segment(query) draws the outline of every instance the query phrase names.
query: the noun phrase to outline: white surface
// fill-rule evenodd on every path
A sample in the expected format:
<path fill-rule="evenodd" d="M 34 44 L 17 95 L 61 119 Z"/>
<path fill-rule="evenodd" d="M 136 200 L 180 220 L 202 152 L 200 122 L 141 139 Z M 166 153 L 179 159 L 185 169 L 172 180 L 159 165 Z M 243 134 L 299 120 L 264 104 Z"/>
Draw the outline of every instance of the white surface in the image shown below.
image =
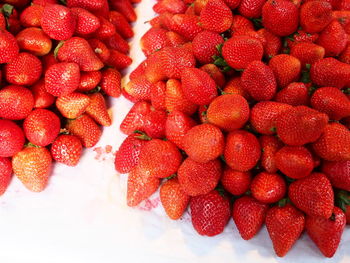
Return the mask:
<path fill-rule="evenodd" d="M 145 212 L 159 200 L 157 194 L 152 197 L 150 202 L 141 204 L 141 208 L 131 209 L 125 205 L 126 176 L 117 176 L 113 166 L 113 154 L 125 136 L 120 133 L 118 128 L 121 121 L 131 106 L 130 102 L 122 98 L 112 101 L 114 118 L 113 126 L 105 129 L 102 139 L 96 147 L 113 146 L 113 153 L 98 155 L 93 149 L 86 151 L 79 165 L 74 169 L 57 164 L 47 189 L 39 194 L 28 192 L 15 177 L 5 196 L 0 197 L 0 263 L 97 263 L 130 262 L 237 262 L 255 263 L 266 262 L 294 262 L 333 262 L 350 263 L 350 233 L 348 226 L 336 256 L 332 259 L 325 259 L 305 234 L 286 257 L 282 259 L 275 257 L 270 241 L 265 228 L 252 241 L 242 241 L 231 219 L 224 233 L 216 237 L 209 238 L 199 236 L 192 228 L 188 214 L 181 220 L 175 222 L 165 217 L 161 206 Z M 148 27 L 144 24 L 153 14 L 151 8 L 154 1 L 144 0 L 137 8 L 139 19 L 136 25 L 136 36 L 133 41 L 132 55 L 134 59 L 133 68 L 144 58 L 138 47 L 139 39 Z"/>

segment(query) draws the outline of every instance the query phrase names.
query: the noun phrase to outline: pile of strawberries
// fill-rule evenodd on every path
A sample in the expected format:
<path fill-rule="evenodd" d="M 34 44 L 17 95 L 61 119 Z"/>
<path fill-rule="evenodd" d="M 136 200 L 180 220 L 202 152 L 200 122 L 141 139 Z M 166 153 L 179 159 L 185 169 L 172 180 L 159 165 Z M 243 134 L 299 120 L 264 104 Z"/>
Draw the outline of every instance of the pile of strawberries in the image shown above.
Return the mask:
<path fill-rule="evenodd" d="M 152 27 L 141 38 L 141 47 L 147 58 L 130 74 L 130 82 L 121 90 L 125 97 L 135 103 L 119 127 L 127 136 L 116 155 L 116 170 L 121 173 L 128 173 L 127 204 L 133 207 L 148 198 L 160 187 L 160 200 L 170 219 L 179 219 L 189 206 L 193 226 L 200 235 L 215 236 L 223 231 L 231 216 L 242 238 L 246 240 L 253 238 L 265 223 L 276 253 L 280 257 L 285 256 L 305 230 L 307 234 L 326 257 L 332 257 L 338 248 L 346 223 L 350 223 L 349 193 L 350 189 L 350 102 L 348 94 L 350 86 L 350 0 L 158 0 L 153 9 L 159 14 L 149 22 Z"/>
<path fill-rule="evenodd" d="M 134 35 L 129 23 L 136 20 L 136 15 L 132 5 L 139 0 L 117 0 L 68 0 L 62 5 L 56 0 L 24 0 L 6 0 L 1 4 L 0 21 L 0 196 L 4 193 L 14 173 L 29 190 L 39 192 L 46 187 L 51 173 L 53 160 L 71 166 L 77 165 L 84 147 L 93 147 L 98 141 L 102 132 L 101 126 L 111 126 L 111 120 L 106 105 L 106 96 L 119 97 L 121 93 L 121 75 L 119 71 L 131 64 L 131 60 L 128 56 L 129 46 L 126 40 Z"/>

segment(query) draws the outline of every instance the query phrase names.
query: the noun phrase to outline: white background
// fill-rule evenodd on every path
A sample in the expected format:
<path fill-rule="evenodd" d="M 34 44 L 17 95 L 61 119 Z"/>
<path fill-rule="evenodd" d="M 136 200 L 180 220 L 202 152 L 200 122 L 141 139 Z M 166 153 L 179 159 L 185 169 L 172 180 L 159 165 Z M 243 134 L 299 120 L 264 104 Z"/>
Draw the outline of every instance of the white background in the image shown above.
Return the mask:
<path fill-rule="evenodd" d="M 149 211 L 142 211 L 159 200 L 156 193 L 151 199 L 152 202 L 142 204 L 140 208 L 130 209 L 125 204 L 126 177 L 116 174 L 113 165 L 113 153 L 125 137 L 119 131 L 120 122 L 133 104 L 122 98 L 111 101 L 114 120 L 113 125 L 105 129 L 102 139 L 96 147 L 102 148 L 86 150 L 79 166 L 72 168 L 56 165 L 49 185 L 45 191 L 39 194 L 27 191 L 15 177 L 8 190 L 0 199 L 0 263 L 101 263 L 124 262 L 244 262 L 249 263 L 270 262 L 309 262 L 333 262 L 350 263 L 350 232 L 347 228 L 336 256 L 332 259 L 325 259 L 306 235 L 301 238 L 287 256 L 282 259 L 275 257 L 270 240 L 264 228 L 256 237 L 249 241 L 242 241 L 231 219 L 224 233 L 216 237 L 201 237 L 192 228 L 189 215 L 185 214 L 182 220 L 172 221 L 165 216 L 161 206 Z M 132 68 L 136 67 L 143 58 L 138 45 L 139 39 L 149 26 L 143 23 L 154 15 L 151 8 L 155 1 L 144 0 L 137 8 L 139 20 L 135 25 L 136 35 L 132 42 L 131 54 L 134 60 Z M 98 154 L 107 144 L 112 146 L 112 152 Z"/>

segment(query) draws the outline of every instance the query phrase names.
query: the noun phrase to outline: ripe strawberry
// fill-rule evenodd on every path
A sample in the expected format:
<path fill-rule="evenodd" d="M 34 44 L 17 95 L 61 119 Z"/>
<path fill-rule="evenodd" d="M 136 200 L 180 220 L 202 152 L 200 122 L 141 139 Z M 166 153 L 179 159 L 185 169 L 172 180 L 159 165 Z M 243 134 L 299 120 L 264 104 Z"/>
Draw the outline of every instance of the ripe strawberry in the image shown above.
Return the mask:
<path fill-rule="evenodd" d="M 110 56 L 106 62 L 107 65 L 116 68 L 117 70 L 121 70 L 126 68 L 132 63 L 132 59 L 128 56 L 116 50 L 112 50 L 114 49 L 110 50 Z"/>
<path fill-rule="evenodd" d="M 227 83 L 223 90 L 224 93 L 229 94 L 236 94 L 240 95 L 246 99 L 247 101 L 251 101 L 252 99 L 248 92 L 244 89 L 241 81 L 241 77 L 232 77 Z"/>
<path fill-rule="evenodd" d="M 237 8 L 240 4 L 241 0 L 224 0 L 224 1 L 229 8 L 233 10 L 233 9 Z"/>
<path fill-rule="evenodd" d="M 288 195 L 293 204 L 299 209 L 303 211 L 310 216 L 318 216 L 328 218 L 332 215 L 334 204 L 334 195 L 332 187 L 330 182 L 324 174 L 320 173 L 312 173 L 312 174 L 304 178 L 298 180 L 291 183 L 289 187 L 289 191 Z"/>
<path fill-rule="evenodd" d="M 19 85 L 31 85 L 35 83 L 40 78 L 42 71 L 42 65 L 40 60 L 35 56 L 25 52 L 23 52 L 13 59 L 12 59 L 10 63 L 5 65 L 4 69 L 4 73 L 7 81 L 12 84 Z"/>
<path fill-rule="evenodd" d="M 308 33 L 314 33 L 321 32 L 332 20 L 332 8 L 331 4 L 325 1 L 309 1 L 301 5 L 300 12 L 300 23 L 303 29 Z"/>
<path fill-rule="evenodd" d="M 209 74 L 199 69 L 195 68 L 184 68 L 181 73 L 181 79 L 183 92 L 186 98 L 193 103 L 199 105 L 205 105 L 210 103 L 217 95 L 217 91 L 215 81 L 211 78 Z"/>
<path fill-rule="evenodd" d="M 117 11 L 124 15 L 126 19 L 130 22 L 135 22 L 137 18 L 137 16 L 134 9 L 129 0 L 113 0 L 109 2 L 111 3 L 110 4 L 112 8 L 112 9 Z"/>
<path fill-rule="evenodd" d="M 298 82 L 294 82 L 292 83 L 291 83 L 286 87 L 281 90 L 276 94 L 275 99 L 276 102 L 288 104 L 294 106 L 304 105 L 308 105 L 309 103 L 310 98 L 309 97 L 308 90 L 304 83 Z"/>
<path fill-rule="evenodd" d="M 97 39 L 103 40 L 108 39 L 111 37 L 112 37 L 117 34 L 119 37 L 119 35 L 120 34 L 116 33 L 116 29 L 114 25 L 107 19 L 102 16 L 98 16 L 98 18 L 100 25 L 97 29 L 93 34 L 93 36 Z"/>
<path fill-rule="evenodd" d="M 93 11 L 97 9 L 101 9 L 103 5 L 103 1 L 101 0 L 97 0 L 93 2 L 86 0 L 67 0 L 67 6 L 70 8 L 77 7 L 82 8 Z"/>
<path fill-rule="evenodd" d="M 41 25 L 41 20 L 44 9 L 44 7 L 40 5 L 35 4 L 27 7 L 21 12 L 20 17 L 20 21 L 22 26 L 27 27 L 40 27 Z"/>
<path fill-rule="evenodd" d="M 140 46 L 143 53 L 147 56 L 167 46 L 171 46 L 169 39 L 167 38 L 167 34 L 166 34 L 168 31 L 162 28 L 154 28 L 152 27 L 141 37 L 140 42 Z"/>
<path fill-rule="evenodd" d="M 275 252 L 277 256 L 282 257 L 286 255 L 301 235 L 304 229 L 305 223 L 305 216 L 298 210 L 293 206 L 289 204 L 283 207 L 275 206 L 269 209 L 266 215 L 266 226 L 270 237 L 272 241 Z"/>
<path fill-rule="evenodd" d="M 110 11 L 109 14 L 108 18 L 110 22 L 114 25 L 116 30 L 122 37 L 126 39 L 130 38 L 134 36 L 134 33 L 131 26 L 130 25 L 124 15 L 123 16 L 120 12 L 114 11 Z"/>
<path fill-rule="evenodd" d="M 135 130 L 144 130 L 144 126 L 147 114 L 148 115 L 149 114 L 151 105 L 148 102 L 142 101 L 135 103 L 128 113 L 125 117 L 120 126 L 120 130 L 125 134 L 128 135 L 132 134 Z"/>
<path fill-rule="evenodd" d="M 248 91 L 252 98 L 259 101 L 264 100 L 269 100 L 273 98 L 276 92 L 277 86 L 276 80 L 273 72 L 271 68 L 260 61 L 252 61 L 243 73 L 241 79 L 244 89 Z"/>
<path fill-rule="evenodd" d="M 168 31 L 166 34 L 167 37 L 171 46 L 175 47 L 184 45 L 187 42 L 185 38 L 179 34 L 175 32 L 171 31 Z"/>
<path fill-rule="evenodd" d="M 17 177 L 24 185 L 28 190 L 35 192 L 39 192 L 43 191 L 47 184 L 51 171 L 51 167 L 52 161 L 50 153 L 46 148 L 38 147 L 27 147 L 22 150 L 15 155 L 12 160 L 12 165 L 14 173 Z"/>
<path fill-rule="evenodd" d="M 178 169 L 178 179 L 180 184 L 182 188 L 188 195 L 193 196 L 197 196 L 206 194 L 213 190 L 217 185 L 221 176 L 222 172 L 220 161 L 218 159 L 204 163 L 200 163 L 196 162 L 189 158 L 186 158 Z"/>
<path fill-rule="evenodd" d="M 295 32 L 295 33 L 291 35 L 286 39 L 287 45 L 289 48 L 293 48 L 296 45 L 300 43 L 315 43 L 317 40 L 319 36 L 319 34 L 315 33 L 308 33 L 301 29 L 300 29 Z"/>
<path fill-rule="evenodd" d="M 244 240 L 248 240 L 254 237 L 258 232 L 261 228 L 265 220 L 267 210 L 269 205 L 261 203 L 252 197 L 250 196 L 243 196 L 236 200 L 233 205 L 233 209 L 232 216 L 238 230 L 241 236 Z"/>
<path fill-rule="evenodd" d="M 280 87 L 284 87 L 293 82 L 298 80 L 300 76 L 301 67 L 301 63 L 300 62 L 297 58 L 290 55 L 285 54 L 281 54 L 276 56 L 275 56 L 270 60 L 268 65 L 272 69 L 278 85 Z"/>
<path fill-rule="evenodd" d="M 202 66 L 201 65 L 200 69 L 205 72 L 209 74 L 210 76 L 215 82 L 217 86 L 222 87 L 226 84 L 226 80 L 224 75 L 222 72 L 216 65 L 212 64 L 206 64 Z"/>
<path fill-rule="evenodd" d="M 97 87 L 97 86 L 100 82 L 102 78 L 102 73 L 99 71 L 92 71 L 88 72 L 81 72 L 80 75 L 80 83 L 78 89 L 77 87 L 77 91 L 81 92 L 85 92 L 90 91 Z M 101 84 L 101 88 L 102 90 L 102 86 Z"/>
<path fill-rule="evenodd" d="M 186 210 L 190 200 L 190 196 L 187 195 L 182 189 L 179 183 L 177 178 L 174 178 L 167 181 L 161 185 L 160 190 L 160 199 L 163 207 L 165 211 L 169 218 L 176 220 L 180 218 Z"/>
<path fill-rule="evenodd" d="M 343 51 L 339 56 L 339 60 L 342 62 L 349 64 L 350 64 L 350 46 L 348 43 L 346 47 Z"/>
<path fill-rule="evenodd" d="M 176 14 L 168 18 L 170 19 L 169 23 L 169 26 L 168 26 L 170 30 L 175 32 L 187 39 L 191 41 L 192 41 L 197 34 L 203 30 L 203 29 L 200 25 L 200 19 L 198 16 L 192 15 L 180 14 Z"/>
<path fill-rule="evenodd" d="M 216 98 L 211 102 L 207 111 L 207 117 L 209 122 L 213 124 L 226 131 L 231 131 L 242 128 L 249 119 L 249 106 L 246 100 L 242 96 L 235 94 L 226 94 L 228 95 L 223 95 Z"/>
<path fill-rule="evenodd" d="M 273 203 L 277 202 L 283 198 L 286 192 L 287 187 L 283 177 L 275 173 L 261 172 L 254 177 L 251 184 L 251 188 L 252 196 L 259 201 L 263 203 Z"/>
<path fill-rule="evenodd" d="M 81 142 L 78 137 L 77 137 L 73 135 L 61 135 L 56 138 L 56 140 L 52 143 L 51 150 L 51 154 L 53 159 L 58 162 L 70 166 L 76 166 L 79 162 L 82 151 L 82 146 Z"/>
<path fill-rule="evenodd" d="M 110 126 L 112 122 L 107 110 L 106 103 L 105 99 L 101 93 L 94 93 L 90 95 L 89 94 L 90 102 L 85 111 L 88 115 L 94 119 L 97 123 L 103 126 Z"/>
<path fill-rule="evenodd" d="M 348 36 L 339 22 L 335 20 L 330 23 L 321 33 L 317 41 L 317 44 L 325 48 L 325 55 L 328 56 L 338 56 L 345 48 L 347 44 L 348 40 Z"/>
<path fill-rule="evenodd" d="M 313 43 L 304 42 L 300 42 L 292 47 L 291 46 L 290 55 L 295 57 L 298 58 L 301 64 L 302 68 L 306 68 L 306 64 L 310 64 L 311 65 L 320 60 L 324 58 L 325 54 L 325 48 L 319 45 L 317 45 Z"/>
<path fill-rule="evenodd" d="M 277 134 L 282 141 L 286 144 L 293 146 L 299 146 L 316 141 L 320 137 L 328 122 L 328 116 L 325 114 L 304 106 L 298 106 L 291 108 L 286 111 L 278 116 L 276 123 Z"/>
<path fill-rule="evenodd" d="M 278 169 L 276 163 L 275 154 L 283 147 L 283 143 L 274 136 L 268 135 L 264 135 L 258 138 L 261 146 L 262 152 L 260 162 L 261 162 L 261 166 L 269 173 L 276 173 Z"/>
<path fill-rule="evenodd" d="M 190 202 L 191 216 L 192 220 L 192 224 L 196 231 L 201 235 L 210 236 L 214 236 L 222 233 L 229 220 L 231 211 L 230 206 L 228 199 L 224 196 L 220 195 L 217 191 L 214 190 L 209 193 L 191 198 Z"/>
<path fill-rule="evenodd" d="M 43 6 L 43 7 L 49 4 L 57 4 L 57 0 L 32 0 L 32 4 L 35 5 Z"/>
<path fill-rule="evenodd" d="M 0 196 L 4 194 L 7 188 L 11 181 L 12 177 L 12 164 L 10 159 L 8 158 L 0 157 Z"/>
<path fill-rule="evenodd" d="M 247 36 L 236 36 L 238 37 L 233 37 L 226 41 L 223 46 L 222 50 L 222 54 L 227 64 L 235 69 L 246 69 L 251 62 L 254 61 L 261 60 L 263 56 L 264 49 L 260 41 L 254 38 Z"/>
<path fill-rule="evenodd" d="M 287 36 L 291 34 L 297 30 L 299 22 L 299 11 L 297 7 L 290 1 L 284 0 L 268 0 L 264 5 L 262 9 L 262 22 L 264 27 L 269 31 L 278 36 Z"/>
<path fill-rule="evenodd" d="M 6 30 L 6 21 L 5 17 L 1 12 L 0 17 L 0 29 L 2 30 Z"/>
<path fill-rule="evenodd" d="M 249 171 L 245 172 L 236 171 L 228 167 L 226 167 L 220 180 L 225 189 L 226 190 L 230 193 L 234 195 L 241 195 L 245 193 L 250 187 L 251 182 L 252 180 L 252 176 L 250 172 Z"/>
<path fill-rule="evenodd" d="M 58 97 L 67 95 L 71 93 L 77 89 L 80 83 L 80 70 L 78 64 L 74 63 L 63 62 L 52 65 L 46 72 L 45 75 L 45 85 L 47 92 L 53 95 Z"/>
<path fill-rule="evenodd" d="M 216 32 L 220 33 L 224 32 L 230 28 L 232 24 L 233 15 L 230 9 L 225 3 L 224 1 L 220 0 L 209 0 L 207 4 L 205 5 L 200 14 L 200 22 L 203 28 L 207 30 Z"/>
<path fill-rule="evenodd" d="M 261 29 L 256 32 L 266 39 L 266 43 L 264 47 L 264 55 L 266 58 L 270 58 L 280 53 L 281 48 L 282 46 L 282 42 L 280 38 L 267 30 L 264 28 Z"/>
<path fill-rule="evenodd" d="M 333 18 L 339 21 L 340 23 L 343 27 L 346 33 L 349 34 L 350 32 L 350 12 L 348 11 L 333 11 L 332 14 Z"/>
<path fill-rule="evenodd" d="M 93 38 L 94 39 L 89 39 L 88 42 L 93 51 L 100 60 L 104 63 L 106 63 L 108 60 L 111 54 L 111 53 L 108 47 L 101 41 L 97 39 Z"/>
<path fill-rule="evenodd" d="M 167 113 L 165 111 L 161 110 L 157 110 L 152 107 L 151 106 L 149 114 L 146 116 L 144 126 L 144 130 L 148 136 L 149 135 L 152 138 L 164 138 L 165 136 L 165 125 L 167 117 Z"/>
<path fill-rule="evenodd" d="M 224 43 L 224 39 L 217 33 L 209 31 L 202 31 L 195 36 L 192 42 L 193 48 L 193 53 L 196 59 L 202 64 L 212 63 L 214 61 L 213 56 L 218 56 L 219 54 L 219 50 L 218 52 L 217 46 Z"/>
<path fill-rule="evenodd" d="M 151 98 L 151 89 L 152 83 L 143 75 L 142 74 L 141 76 L 129 81 L 123 89 L 123 92 L 124 96 L 127 95 L 126 98 L 130 100 L 135 102 L 136 101 L 145 100 L 149 101 Z"/>
<path fill-rule="evenodd" d="M 76 135 L 81 141 L 84 147 L 89 148 L 95 146 L 96 144 L 99 140 L 102 132 L 100 128 L 94 121 L 92 118 L 85 114 L 81 116 L 74 120 L 69 121 L 66 126 L 68 130 L 72 135 Z"/>
<path fill-rule="evenodd" d="M 337 123 L 330 123 L 325 127 L 323 132 L 321 136 L 317 141 L 313 143 L 312 147 L 316 154 L 322 158 L 329 161 L 345 161 L 350 160 L 350 131 L 346 127 L 341 124 Z"/>
<path fill-rule="evenodd" d="M 17 42 L 21 50 L 24 50 L 33 54 L 37 56 L 42 56 L 47 54 L 51 51 L 52 43 L 51 39 L 44 33 L 42 29 L 33 27 L 31 27 L 23 30 L 18 33 L 16 37 Z"/>
<path fill-rule="evenodd" d="M 72 13 L 75 17 L 76 21 L 75 33 L 79 35 L 86 35 L 90 34 L 94 32 L 101 26 L 100 21 L 97 17 L 90 12 L 83 8 L 77 7 L 75 7 L 70 9 Z"/>
<path fill-rule="evenodd" d="M 19 86 L 14 85 L 10 85 L 5 87 L 0 90 L 0 118 L 3 118 L 13 120 L 20 120 L 26 118 L 32 110 L 34 105 L 34 101 L 33 94 L 26 88 Z"/>
<path fill-rule="evenodd" d="M 250 18 L 257 18 L 261 17 L 262 13 L 262 8 L 266 1 L 264 0 L 253 1 L 249 0 L 241 0 L 238 9 L 239 13 L 245 17 Z"/>
<path fill-rule="evenodd" d="M 19 47 L 16 41 L 16 38 L 10 33 L 4 29 L 0 29 L 0 64 L 7 63 L 9 63 L 18 56 L 19 52 Z"/>
<path fill-rule="evenodd" d="M 166 90 L 166 83 L 163 81 L 159 81 L 157 82 L 152 84 L 150 88 L 151 102 L 152 105 L 155 109 L 160 110 L 165 110 L 166 108 L 165 104 Z"/>
<path fill-rule="evenodd" d="M 257 163 L 260 158 L 261 152 L 261 148 L 258 140 L 253 134 L 243 130 L 238 130 L 229 133 L 226 139 L 226 144 L 224 152 L 224 155 L 226 162 L 232 169 L 243 172 L 252 169 Z"/>
<path fill-rule="evenodd" d="M 179 13 L 183 13 L 185 12 L 187 7 L 185 3 L 183 1 L 179 0 L 160 0 L 162 1 L 158 1 L 153 7 L 153 10 L 157 13 L 169 12 L 174 14 Z"/>
<path fill-rule="evenodd" d="M 57 108 L 63 116 L 69 119 L 74 119 L 78 117 L 83 114 L 89 105 L 90 104 L 90 100 L 89 96 L 86 95 L 81 93 L 74 92 L 62 97 L 57 98 L 56 102 L 56 106 Z"/>
<path fill-rule="evenodd" d="M 243 32 L 254 31 L 254 26 L 251 20 L 248 19 L 243 16 L 236 14 L 233 17 L 232 24 L 230 29 L 231 35 L 237 32 Z"/>
<path fill-rule="evenodd" d="M 50 53 L 46 55 L 41 58 L 43 70 L 43 74 L 45 74 L 48 69 L 49 68 L 53 65 L 59 62 L 56 59 L 54 52 L 50 52 Z"/>
<path fill-rule="evenodd" d="M 11 157 L 21 150 L 22 150 L 25 140 L 24 134 L 21 128 L 16 124 L 13 121 L 0 119 L 0 158 L 5 157 Z"/>
<path fill-rule="evenodd" d="M 337 162 L 323 161 L 322 166 L 322 172 L 325 173 L 327 177 L 330 181 L 333 186 L 337 188 L 343 189 L 347 191 L 350 191 L 350 161 L 343 161 Z"/>
<path fill-rule="evenodd" d="M 343 232 L 346 224 L 346 217 L 343 211 L 337 207 L 334 208 L 331 218 L 326 218 L 318 216 L 306 216 L 306 222 L 305 227 L 307 232 L 310 237 L 320 250 L 325 257 L 333 257 L 339 245 L 341 238 Z"/>
<path fill-rule="evenodd" d="M 347 96 L 338 89 L 333 87 L 324 87 L 316 90 L 313 94 L 311 98 L 311 104 L 313 108 L 328 115 L 330 119 L 335 120 L 339 120 L 346 117 L 350 116 L 350 101 Z"/>
<path fill-rule="evenodd" d="M 41 26 L 45 33 L 51 38 L 57 40 L 66 40 L 72 37 L 74 33 L 76 26 L 76 18 L 73 12 L 68 8 L 62 5 L 54 4 L 52 5 L 46 5 L 44 10 L 42 14 L 41 22 Z"/>
<path fill-rule="evenodd" d="M 314 163 L 312 155 L 306 148 L 301 146 L 297 147 L 289 146 L 285 146 L 277 152 L 275 156 L 275 160 L 277 168 L 284 174 L 294 179 L 299 179 L 308 176 L 312 171 L 314 167 Z"/>
<path fill-rule="evenodd" d="M 287 104 L 270 101 L 262 101 L 255 104 L 251 110 L 250 118 L 250 122 L 253 128 L 259 133 L 267 135 L 271 135 L 276 133 L 276 122 L 280 115 L 284 114 L 284 112 L 292 108 L 291 106 Z"/>
<path fill-rule="evenodd" d="M 100 84 L 102 90 L 109 96 L 115 97 L 116 98 L 120 96 L 121 94 L 121 74 L 116 69 L 110 68 L 108 68 L 104 70 L 103 69 Z"/>

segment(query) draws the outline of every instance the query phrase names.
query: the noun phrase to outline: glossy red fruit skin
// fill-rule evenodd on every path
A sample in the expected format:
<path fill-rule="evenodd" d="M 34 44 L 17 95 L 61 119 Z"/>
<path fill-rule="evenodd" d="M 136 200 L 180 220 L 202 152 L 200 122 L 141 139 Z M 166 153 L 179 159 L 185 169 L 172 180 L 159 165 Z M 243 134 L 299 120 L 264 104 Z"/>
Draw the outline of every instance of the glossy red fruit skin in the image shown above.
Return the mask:
<path fill-rule="evenodd" d="M 142 50 L 146 57 L 160 49 L 166 46 L 170 46 L 170 44 L 166 34 L 168 31 L 164 29 L 151 27 L 141 38 L 140 41 L 140 45 Z"/>
<path fill-rule="evenodd" d="M 25 140 L 24 134 L 21 128 L 15 123 L 13 121 L 0 119 L 0 157 L 11 157 L 21 150 L 23 148 Z"/>
<path fill-rule="evenodd" d="M 306 106 L 309 104 L 310 98 L 309 94 L 308 93 L 308 89 L 304 83 L 298 82 L 294 82 L 292 83 L 291 83 L 286 87 L 281 90 L 276 94 L 275 99 L 276 102 L 288 104 L 294 106 L 298 106 L 302 105 Z"/>
<path fill-rule="evenodd" d="M 168 29 L 169 29 L 177 33 L 182 36 L 186 39 L 192 41 L 197 34 L 203 30 L 203 29 L 199 24 L 200 21 L 198 16 L 194 15 L 178 14 L 171 16 L 167 19 L 169 19 L 168 24 Z"/>
<path fill-rule="evenodd" d="M 330 162 L 332 161 L 323 161 L 322 166 L 322 172 L 326 174 L 327 178 L 329 179 L 331 183 L 334 187 L 348 191 L 350 191 L 350 161 Z"/>
<path fill-rule="evenodd" d="M 282 88 L 293 82 L 294 82 L 300 79 L 301 65 L 299 59 L 290 55 L 284 54 L 279 54 L 270 59 L 268 66 L 273 70 L 278 86 Z"/>
<path fill-rule="evenodd" d="M 19 47 L 16 41 L 16 38 L 10 33 L 4 29 L 0 29 L 0 54 L 1 52 L 0 59 L 0 64 L 12 62 L 11 61 L 18 56 L 19 52 Z"/>
<path fill-rule="evenodd" d="M 213 56 L 217 55 L 218 57 L 219 53 L 219 50 L 218 52 L 217 46 L 224 43 L 224 39 L 217 33 L 209 31 L 202 31 L 196 35 L 192 42 L 194 55 L 198 61 L 202 64 L 212 63 L 214 61 Z"/>
<path fill-rule="evenodd" d="M 21 50 L 24 50 L 29 52 L 37 56 L 42 56 L 48 54 L 51 50 L 52 46 L 52 42 L 50 38 L 40 29 L 35 27 L 29 27 L 19 32 L 16 37 L 17 42 Z"/>
<path fill-rule="evenodd" d="M 250 187 L 252 176 L 250 172 L 249 171 L 245 172 L 242 172 L 236 171 L 228 167 L 226 167 L 220 180 L 225 189 L 226 190 L 230 193 L 238 196 L 244 194 Z"/>
<path fill-rule="evenodd" d="M 226 84 L 226 80 L 224 75 L 221 71 L 216 65 L 212 64 L 206 64 L 202 66 L 201 65 L 200 69 L 205 72 L 208 73 L 215 82 L 217 86 L 222 87 Z"/>
<path fill-rule="evenodd" d="M 260 159 L 261 165 L 268 173 L 276 173 L 278 169 L 276 165 L 275 155 L 277 151 L 283 147 L 283 143 L 276 137 L 271 135 L 263 135 L 259 137 L 259 141 L 262 149 L 261 160 Z"/>
<path fill-rule="evenodd" d="M 164 138 L 165 136 L 165 125 L 167 117 L 167 113 L 163 110 L 157 110 L 152 107 L 151 106 L 151 110 L 145 120 L 144 129 L 147 135 L 151 137 L 152 138 Z"/>
<path fill-rule="evenodd" d="M 261 17 L 263 5 L 264 5 L 266 1 L 264 0 L 253 1 L 249 0 L 241 0 L 238 9 L 239 13 L 245 17 L 250 18 L 256 18 Z"/>
<path fill-rule="evenodd" d="M 73 135 L 61 135 L 56 138 L 56 140 L 52 143 L 51 150 L 51 154 L 54 160 L 60 163 L 62 163 L 69 166 L 75 166 L 78 164 L 83 148 L 81 142 L 79 138 Z"/>
<path fill-rule="evenodd" d="M 81 72 L 80 75 L 80 83 L 78 89 L 77 87 L 77 91 L 82 92 L 90 91 L 97 87 L 97 86 L 100 82 L 102 78 L 102 73 L 99 71 L 92 71 L 90 72 Z M 102 90 L 102 86 L 101 84 L 101 88 Z"/>
<path fill-rule="evenodd" d="M 225 227 L 229 220 L 231 211 L 230 210 L 230 205 L 228 200 L 226 197 L 222 196 L 215 190 L 207 194 L 193 197 L 191 198 L 190 205 L 192 221 L 192 224 L 196 231 L 201 235 L 210 236 L 214 236 L 219 234 L 223 232 Z M 209 206 L 212 209 L 208 209 Z"/>
<path fill-rule="evenodd" d="M 29 6 L 22 11 L 20 15 L 20 21 L 22 26 L 27 27 L 40 27 L 41 25 L 41 19 L 44 8 L 43 6 L 39 5 L 32 5 L 30 6 Z"/>
<path fill-rule="evenodd" d="M 120 126 L 120 130 L 125 134 L 128 135 L 132 134 L 135 130 L 144 130 L 144 125 L 146 120 L 146 116 L 149 114 L 151 105 L 147 102 L 145 101 L 141 101 L 136 103 L 135 103 L 133 107 L 130 110 L 122 122 Z"/>
<path fill-rule="evenodd" d="M 232 23 L 233 16 L 231 11 L 229 7 L 221 0 L 211 0 L 205 5 L 200 14 L 200 22 L 202 26 L 204 29 L 220 33 L 224 32 L 229 29 Z"/>
<path fill-rule="evenodd" d="M 253 178 L 251 185 L 252 196 L 259 201 L 263 203 L 273 203 L 277 202 L 284 197 L 287 188 L 284 179 L 280 175 L 276 174 L 272 174 L 264 172 L 261 172 Z"/>
<path fill-rule="evenodd" d="M 123 16 L 120 12 L 114 11 L 110 11 L 109 14 L 109 21 L 116 27 L 116 31 L 124 38 L 126 39 L 130 38 L 134 36 L 134 33 L 130 25 L 124 15 Z"/>
<path fill-rule="evenodd" d="M 157 82 L 152 84 L 150 88 L 151 103 L 154 108 L 158 110 L 166 110 L 165 102 L 166 92 L 166 83 L 163 81 L 159 81 Z"/>
<path fill-rule="evenodd" d="M 4 194 L 7 188 L 11 181 L 12 177 L 12 164 L 10 158 L 0 157 L 0 196 Z"/>
<path fill-rule="evenodd" d="M 99 19 L 94 15 L 85 9 L 84 8 L 74 7 L 76 8 L 71 8 L 71 12 L 72 12 L 76 19 L 76 25 L 75 32 L 79 35 L 85 35 L 90 34 L 96 31 L 100 26 L 101 25 Z"/>
<path fill-rule="evenodd" d="M 311 65 L 319 60 L 324 58 L 325 54 L 325 50 L 322 46 L 311 43 L 306 42 L 302 42 L 297 44 L 295 44 L 292 48 L 291 46 L 290 55 L 291 55 L 299 59 L 303 68 L 305 68 L 307 63 Z"/>
<path fill-rule="evenodd" d="M 306 32 L 310 33 L 314 33 L 321 32 L 332 20 L 332 8 L 331 4 L 330 4 L 325 1 L 308 1 L 301 6 L 300 11 L 300 23 L 302 27 Z"/>

